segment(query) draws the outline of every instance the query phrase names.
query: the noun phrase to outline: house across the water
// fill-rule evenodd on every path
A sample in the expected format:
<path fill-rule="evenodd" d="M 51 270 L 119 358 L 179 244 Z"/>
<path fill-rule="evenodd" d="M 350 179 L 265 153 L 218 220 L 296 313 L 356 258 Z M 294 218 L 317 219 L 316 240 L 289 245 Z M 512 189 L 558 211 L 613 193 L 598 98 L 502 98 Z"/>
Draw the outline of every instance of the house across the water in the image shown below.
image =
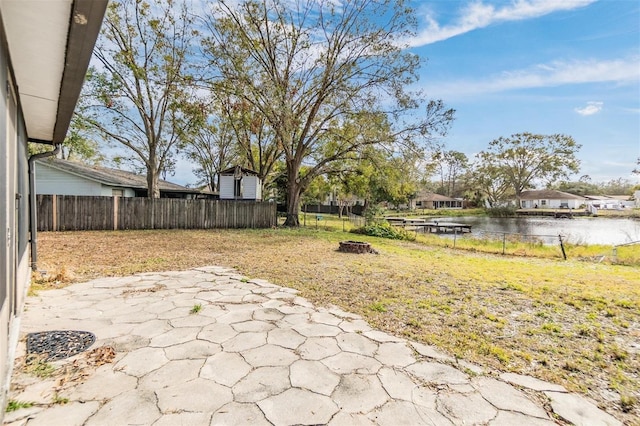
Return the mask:
<path fill-rule="evenodd" d="M 523 191 L 520 196 L 520 208 L 525 209 L 533 209 L 537 208 L 546 209 L 579 209 L 585 206 L 587 199 L 583 197 L 568 193 L 555 190 L 530 190 L 526 191 Z"/>
<path fill-rule="evenodd" d="M 426 209 L 463 209 L 463 200 L 449 197 L 431 192 L 420 191 L 413 200 L 415 208 Z"/>

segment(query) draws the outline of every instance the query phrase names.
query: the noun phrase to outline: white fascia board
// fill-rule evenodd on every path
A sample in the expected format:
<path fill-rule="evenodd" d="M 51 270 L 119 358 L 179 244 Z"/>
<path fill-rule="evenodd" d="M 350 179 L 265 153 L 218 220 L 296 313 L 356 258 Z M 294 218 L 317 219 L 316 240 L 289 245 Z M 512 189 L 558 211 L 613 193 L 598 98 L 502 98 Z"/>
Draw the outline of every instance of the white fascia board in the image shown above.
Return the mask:
<path fill-rule="evenodd" d="M 73 0 L 0 0 L 0 10 L 6 34 L 9 52 L 27 128 L 27 136 L 33 139 L 52 140 L 56 122 L 61 85 L 65 64 L 66 49 Z"/>

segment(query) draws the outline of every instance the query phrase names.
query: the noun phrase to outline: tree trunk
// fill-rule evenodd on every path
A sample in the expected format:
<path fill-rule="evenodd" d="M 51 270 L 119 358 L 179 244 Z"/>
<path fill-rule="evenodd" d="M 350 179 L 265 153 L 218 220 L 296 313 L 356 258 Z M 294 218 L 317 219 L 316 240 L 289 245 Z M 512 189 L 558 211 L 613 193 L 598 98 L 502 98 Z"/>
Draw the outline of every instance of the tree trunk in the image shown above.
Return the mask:
<path fill-rule="evenodd" d="M 287 178 L 286 218 L 283 226 L 292 227 L 300 227 L 299 218 L 299 207 L 301 198 L 301 194 L 303 189 L 301 184 L 299 175 L 300 167 L 300 162 L 295 158 L 286 160 Z"/>
<path fill-rule="evenodd" d="M 148 188 L 147 197 L 150 198 L 160 198 L 159 180 L 158 171 L 148 168 L 147 173 L 147 190 Z"/>
<path fill-rule="evenodd" d="M 300 227 L 299 217 L 300 189 L 295 177 L 293 179 L 289 179 L 287 187 L 287 215 L 283 226 L 292 227 Z"/>

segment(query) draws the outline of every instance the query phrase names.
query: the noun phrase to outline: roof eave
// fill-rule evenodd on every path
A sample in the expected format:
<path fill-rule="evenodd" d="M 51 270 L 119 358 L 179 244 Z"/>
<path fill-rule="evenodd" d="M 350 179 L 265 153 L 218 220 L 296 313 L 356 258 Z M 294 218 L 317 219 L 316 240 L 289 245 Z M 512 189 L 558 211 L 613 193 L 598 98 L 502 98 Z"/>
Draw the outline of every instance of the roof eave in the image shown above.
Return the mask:
<path fill-rule="evenodd" d="M 63 143 L 69 127 L 82 87 L 92 54 L 102 23 L 108 2 L 108 0 L 75 0 L 73 6 L 70 18 L 71 19 L 68 37 L 64 71 L 62 77 L 57 113 L 56 122 L 53 133 L 52 144 Z"/>

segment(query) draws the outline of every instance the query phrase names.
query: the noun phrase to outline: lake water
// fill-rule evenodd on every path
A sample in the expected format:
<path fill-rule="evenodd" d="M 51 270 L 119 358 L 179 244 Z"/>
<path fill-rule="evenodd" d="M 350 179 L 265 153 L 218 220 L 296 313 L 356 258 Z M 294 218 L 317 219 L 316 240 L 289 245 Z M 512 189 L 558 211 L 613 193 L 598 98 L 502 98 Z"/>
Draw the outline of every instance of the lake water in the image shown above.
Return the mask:
<path fill-rule="evenodd" d="M 452 222 L 472 225 L 472 235 L 484 235 L 495 238 L 501 238 L 500 233 L 506 233 L 521 234 L 533 236 L 548 243 L 554 243 L 558 241 L 558 235 L 562 235 L 564 241 L 579 244 L 594 244 L 615 245 L 640 240 L 640 220 L 634 219 L 600 218 L 591 218 L 557 219 L 548 217 L 490 218 L 492 217 L 471 216 L 467 217 L 455 217 L 437 218 L 441 222 Z"/>

